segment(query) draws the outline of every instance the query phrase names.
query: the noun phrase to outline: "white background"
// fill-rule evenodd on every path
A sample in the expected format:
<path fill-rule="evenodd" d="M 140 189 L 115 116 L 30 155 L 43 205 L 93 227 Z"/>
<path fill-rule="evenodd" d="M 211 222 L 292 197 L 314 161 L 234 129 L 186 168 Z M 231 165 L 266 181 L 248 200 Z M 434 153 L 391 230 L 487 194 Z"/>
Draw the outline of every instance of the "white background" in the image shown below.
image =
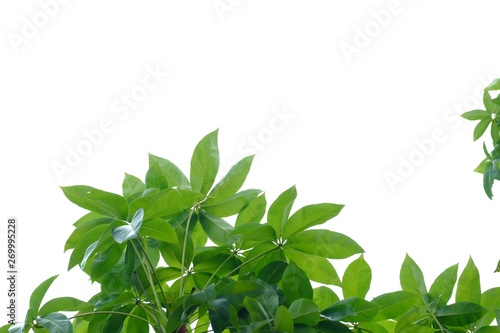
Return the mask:
<path fill-rule="evenodd" d="M 206 134 L 218 128 L 222 169 L 255 150 L 258 154 L 244 188 L 262 188 L 270 203 L 284 190 L 295 184 L 299 192 L 295 208 L 311 203 L 330 202 L 346 204 L 342 213 L 328 224 L 328 228 L 349 235 L 363 246 L 374 276 L 369 297 L 399 289 L 399 269 L 407 252 L 423 269 L 428 287 L 441 271 L 459 261 L 461 270 L 471 254 L 481 273 L 483 290 L 500 285 L 500 275 L 493 274 L 498 258 L 498 200 L 489 201 L 482 189 L 482 176 L 472 171 L 483 157 L 481 142 L 472 143 L 473 124 L 457 117 L 461 112 L 482 106 L 478 99 L 485 85 L 498 76 L 499 55 L 497 26 L 500 4 L 496 1 L 286 1 L 220 0 L 216 9 L 213 1 L 52 1 L 3 1 L 0 5 L 0 53 L 1 167 L 0 215 L 4 228 L 9 215 L 19 218 L 19 305 L 22 318 L 32 290 L 50 275 L 61 274 L 48 296 L 70 295 L 87 299 L 96 289 L 77 269 L 65 274 L 69 253 L 63 254 L 63 245 L 72 230 L 72 223 L 85 213 L 66 199 L 58 186 L 84 184 L 119 193 L 124 172 L 143 177 L 147 169 L 147 152 L 168 158 L 187 172 L 193 147 Z M 170 74 L 134 108 L 118 110 L 123 94 L 139 93 L 142 82 L 148 75 L 148 68 Z M 53 165 L 66 165 L 69 151 L 86 145 L 85 131 L 94 133 L 95 144 L 86 147 L 88 154 L 58 177 Z M 101 138 L 94 132 L 106 118 L 111 125 Z M 0 298 L 6 301 L 6 280 L 1 279 Z M 389 173 L 400 176 L 391 187 L 386 178 Z M 348 261 L 335 264 L 341 275 Z M 1 268 L 6 271 L 6 255 L 0 255 Z M 402 165 L 412 158 L 412 167 Z M 275 115 L 288 115 L 285 121 Z"/>

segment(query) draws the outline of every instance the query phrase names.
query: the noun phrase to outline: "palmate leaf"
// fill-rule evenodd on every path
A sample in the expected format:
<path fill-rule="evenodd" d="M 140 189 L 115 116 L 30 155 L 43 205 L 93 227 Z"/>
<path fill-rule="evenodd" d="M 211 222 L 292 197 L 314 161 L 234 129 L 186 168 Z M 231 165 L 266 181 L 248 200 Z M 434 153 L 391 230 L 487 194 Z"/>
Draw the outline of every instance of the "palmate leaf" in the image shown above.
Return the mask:
<path fill-rule="evenodd" d="M 145 187 L 149 189 L 153 188 L 160 189 L 160 190 L 169 188 L 169 184 L 167 179 L 159 165 L 157 161 L 153 160 L 146 174 Z"/>
<path fill-rule="evenodd" d="M 271 225 L 276 231 L 277 237 L 281 237 L 284 225 L 288 219 L 294 202 L 297 196 L 297 192 L 295 186 L 294 186 L 281 193 L 279 196 L 271 205 L 268 212 L 267 217 L 267 224 Z"/>
<path fill-rule="evenodd" d="M 437 299 L 440 305 L 443 306 L 447 304 L 451 297 L 457 280 L 458 268 L 458 263 L 448 268 L 439 275 L 430 287 L 429 294 L 432 298 Z"/>
<path fill-rule="evenodd" d="M 60 313 L 51 313 L 45 316 L 36 318 L 37 323 L 41 325 L 51 333 L 73 333 L 73 328 L 72 324 L 68 318 L 64 314 Z"/>
<path fill-rule="evenodd" d="M 420 299 L 420 295 L 411 292 L 403 291 L 398 291 L 394 292 L 388 293 L 375 297 L 372 302 L 380 306 L 380 308 L 376 318 L 391 319 L 395 319 L 399 317 L 405 313 L 414 306 L 416 302 Z"/>
<path fill-rule="evenodd" d="M 207 204 L 219 202 L 233 195 L 240 189 L 244 182 L 248 174 L 253 161 L 254 155 L 243 158 L 242 160 L 241 160 L 230 169 L 226 176 L 215 185 L 208 195 L 208 199 L 206 201 Z"/>
<path fill-rule="evenodd" d="M 439 322 L 445 325 L 454 326 L 463 326 L 474 323 L 480 319 L 488 311 L 479 305 L 479 304 L 467 302 L 457 302 L 457 303 L 449 305 L 437 310 L 435 314 Z"/>
<path fill-rule="evenodd" d="M 317 256 L 298 251 L 292 248 L 285 247 L 284 252 L 289 259 L 294 261 L 306 274 L 308 278 L 314 281 L 325 284 L 341 286 L 341 282 L 339 277 L 335 269 L 329 260 L 321 256 Z"/>
<path fill-rule="evenodd" d="M 266 212 L 266 207 L 267 203 L 266 198 L 264 192 L 249 203 L 247 207 L 239 213 L 236 220 L 235 227 L 245 224 L 250 223 L 259 223 L 262 219 Z"/>
<path fill-rule="evenodd" d="M 43 299 L 46 293 L 51 285 L 58 276 L 59 275 L 54 275 L 43 282 L 32 292 L 29 303 L 29 308 L 32 312 L 33 317 L 36 317 L 39 313 L 40 306 Z"/>
<path fill-rule="evenodd" d="M 287 240 L 285 247 L 292 248 L 301 252 L 332 259 L 344 259 L 356 254 L 364 252 L 362 248 L 352 239 L 342 234 L 328 230 L 318 229 L 298 232 Z"/>
<path fill-rule="evenodd" d="M 400 271 L 400 283 L 403 291 L 413 292 L 418 294 L 423 295 L 427 293 L 424 277 L 422 271 L 412 258 L 407 254 Z"/>
<path fill-rule="evenodd" d="M 202 204 L 202 208 L 208 213 L 214 216 L 219 217 L 226 217 L 234 215 L 239 213 L 249 205 L 262 191 L 257 189 L 250 189 L 241 191 L 219 202 L 206 203 L 206 202 Z"/>
<path fill-rule="evenodd" d="M 319 323 L 320 318 L 320 314 L 319 307 L 311 299 L 301 298 L 297 299 L 291 303 L 288 309 L 292 317 L 294 324 L 302 324 L 310 326 L 313 326 Z"/>
<path fill-rule="evenodd" d="M 139 178 L 134 176 L 127 173 L 125 173 L 125 176 L 122 185 L 122 189 L 123 197 L 126 199 L 132 195 L 139 192 L 146 190 L 146 187 L 144 183 Z"/>
<path fill-rule="evenodd" d="M 191 190 L 191 186 L 188 179 L 180 169 L 174 164 L 168 160 L 154 155 L 149 153 L 149 164 L 150 166 L 157 162 L 159 168 L 164 176 L 168 183 L 169 187 L 177 187 L 178 189 Z"/>
<path fill-rule="evenodd" d="M 289 304 L 298 299 L 302 298 L 313 299 L 313 290 L 309 279 L 304 271 L 300 269 L 300 267 L 292 261 L 291 261 L 285 270 L 282 280 L 282 286 L 283 292 Z"/>
<path fill-rule="evenodd" d="M 325 286 L 321 286 L 314 289 L 313 290 L 313 300 L 319 307 L 322 310 L 326 308 L 332 304 L 338 301 L 339 301 L 339 297 L 336 295 L 334 291 L 329 288 Z"/>

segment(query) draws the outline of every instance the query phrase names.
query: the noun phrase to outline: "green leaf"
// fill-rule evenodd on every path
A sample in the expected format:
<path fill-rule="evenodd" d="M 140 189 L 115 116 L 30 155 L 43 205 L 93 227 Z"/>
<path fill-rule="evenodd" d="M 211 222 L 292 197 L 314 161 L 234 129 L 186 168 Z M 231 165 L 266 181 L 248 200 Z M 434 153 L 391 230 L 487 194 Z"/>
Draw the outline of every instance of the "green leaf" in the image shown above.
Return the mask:
<path fill-rule="evenodd" d="M 204 210 L 210 214 L 219 217 L 225 217 L 234 215 L 239 213 L 248 206 L 248 204 L 254 200 L 261 192 L 260 190 L 256 189 L 249 189 L 237 193 L 219 202 L 211 204 L 204 203 L 202 206 L 203 210 Z"/>
<path fill-rule="evenodd" d="M 474 323 L 480 319 L 487 311 L 479 305 L 474 303 L 466 302 L 457 302 L 457 303 L 450 305 L 444 307 L 436 311 L 435 315 L 439 322 L 445 325 L 454 326 L 463 326 Z"/>
<path fill-rule="evenodd" d="M 467 264 L 459 278 L 457 287 L 456 296 L 456 302 L 470 302 L 480 304 L 481 298 L 481 294 L 480 279 L 479 272 L 473 261 L 471 257 L 470 257 Z"/>
<path fill-rule="evenodd" d="M 62 313 L 52 313 L 45 316 L 36 318 L 37 323 L 41 325 L 51 333 L 72 333 L 73 329 L 72 325 L 68 318 Z"/>
<path fill-rule="evenodd" d="M 332 259 L 344 259 L 356 254 L 364 252 L 364 250 L 352 239 L 342 234 L 328 230 L 318 229 L 313 230 L 308 230 L 296 233 L 288 239 L 286 246 L 302 252 Z"/>
<path fill-rule="evenodd" d="M 425 282 L 422 271 L 412 258 L 407 254 L 400 271 L 400 283 L 403 291 L 406 291 L 416 293 L 423 295 L 427 293 Z"/>
<path fill-rule="evenodd" d="M 108 225 L 97 225 L 89 231 L 83 235 L 76 245 L 71 254 L 69 262 L 68 269 L 69 270 L 76 265 L 81 263 L 84 258 L 88 258 L 89 253 L 87 253 L 89 246 L 95 243 L 93 250 L 97 245 L 99 239 L 104 232 L 108 229 Z"/>
<path fill-rule="evenodd" d="M 217 138 L 218 134 L 218 130 L 215 130 L 204 137 L 196 146 L 191 161 L 191 165 L 190 178 L 193 191 L 207 194 L 213 184 L 219 168 L 219 154 Z"/>
<path fill-rule="evenodd" d="M 377 304 L 370 302 L 358 297 L 352 297 L 337 302 L 333 304 L 329 307 L 325 309 L 321 312 L 322 315 L 333 321 L 338 321 L 340 320 L 348 322 L 369 322 L 374 318 L 378 311 L 379 307 Z"/>
<path fill-rule="evenodd" d="M 275 331 L 279 331 L 283 332 L 294 333 L 294 325 L 292 316 L 288 310 L 285 306 L 281 305 L 278 309 L 276 313 L 275 322 Z"/>
<path fill-rule="evenodd" d="M 224 298 L 230 301 L 231 304 L 242 304 L 245 297 L 256 297 L 262 294 L 265 290 L 263 286 L 260 283 L 248 280 L 241 280 L 235 281 L 231 280 L 228 284 L 217 290 L 216 291 L 216 298 Z"/>
<path fill-rule="evenodd" d="M 146 188 L 150 189 L 151 188 L 155 188 L 160 189 L 160 190 L 169 188 L 169 186 L 168 181 L 156 160 L 152 160 L 152 164 L 150 160 L 150 166 L 146 174 L 145 184 Z"/>
<path fill-rule="evenodd" d="M 474 130 L 473 137 L 474 141 L 475 141 L 481 137 L 484 133 L 492 121 L 491 116 L 490 118 L 482 119 L 476 126 Z"/>
<path fill-rule="evenodd" d="M 347 326 L 342 323 L 335 321 L 323 320 L 325 321 L 320 321 L 315 327 L 316 332 L 323 333 L 333 333 L 331 332 L 340 333 L 352 333 L 352 332 Z M 375 333 L 379 333 L 380 332 L 371 331 L 371 332 Z M 369 329 L 365 331 L 368 332 L 370 331 Z M 366 330 L 361 330 L 362 332 Z"/>
<path fill-rule="evenodd" d="M 323 203 L 321 204 L 315 204 L 306 206 L 301 208 L 292 215 L 285 224 L 283 228 L 283 238 L 287 239 L 299 232 L 315 225 L 323 224 L 325 222 L 338 215 L 344 206 L 342 205 L 327 203 Z"/>
<path fill-rule="evenodd" d="M 72 297 L 59 297 L 50 300 L 41 307 L 39 311 L 39 315 L 43 317 L 48 314 L 55 312 L 66 311 L 79 311 L 90 304 L 80 300 Z"/>
<path fill-rule="evenodd" d="M 134 176 L 127 173 L 125 173 L 125 177 L 122 184 L 122 189 L 123 197 L 126 198 L 130 197 L 134 194 L 145 191 L 146 187 L 142 180 L 137 177 Z"/>
<path fill-rule="evenodd" d="M 403 291 L 397 291 L 395 292 L 387 293 L 376 297 L 371 301 L 376 304 L 380 307 L 378 314 L 384 319 L 396 319 L 402 315 L 415 305 L 416 302 L 420 299 L 420 295 L 411 292 Z"/>
<path fill-rule="evenodd" d="M 289 305 L 294 301 L 300 298 L 306 298 L 312 300 L 313 296 L 313 292 L 311 284 L 305 272 L 299 268 L 300 267 L 291 260 L 283 275 L 282 281 L 282 285 L 283 293 Z"/>
<path fill-rule="evenodd" d="M 246 223 L 248 224 L 243 224 L 237 227 L 231 232 L 231 236 L 239 236 L 239 242 L 256 241 L 275 241 L 276 237 L 275 230 L 271 226 L 267 224 L 251 223 Z"/>
<path fill-rule="evenodd" d="M 221 218 L 211 215 L 205 212 L 199 215 L 199 220 L 202 227 L 205 232 L 212 241 L 217 244 L 222 245 L 229 245 L 232 243 L 230 235 L 234 229 L 230 224 Z"/>
<path fill-rule="evenodd" d="M 270 319 L 262 306 L 256 299 L 248 297 L 245 297 L 244 302 L 243 300 L 243 305 L 247 310 L 249 313 L 252 323 L 255 323 L 263 321 L 267 321 Z"/>
<path fill-rule="evenodd" d="M 435 333 L 436 329 L 430 327 L 424 326 L 419 326 L 415 324 L 422 321 L 425 319 L 429 318 L 430 315 L 424 307 L 413 307 L 399 318 L 395 329 L 395 333 L 405 333 L 409 332 L 414 333 Z"/>
<path fill-rule="evenodd" d="M 329 288 L 325 286 L 319 286 L 321 287 L 314 288 L 313 291 L 313 300 L 319 307 L 322 310 L 326 308 L 332 304 L 338 301 L 339 301 L 339 297 Z"/>
<path fill-rule="evenodd" d="M 188 179 L 178 167 L 174 164 L 168 160 L 151 154 L 149 154 L 149 164 L 151 165 L 155 162 L 157 162 L 160 168 L 170 187 L 174 187 L 175 186 L 180 189 L 187 190 L 191 190 L 191 186 Z"/>
<path fill-rule="evenodd" d="M 288 309 L 292 317 L 294 324 L 302 324 L 306 325 L 311 326 L 318 324 L 320 317 L 320 313 L 319 308 L 311 299 L 301 298 L 297 299 L 291 303 Z"/>
<path fill-rule="evenodd" d="M 481 300 L 480 305 L 489 310 L 498 309 L 500 309 L 500 287 L 495 287 L 497 288 L 491 288 L 484 292 L 481 296 Z"/>
<path fill-rule="evenodd" d="M 81 185 L 73 186 L 61 187 L 66 197 L 72 202 L 81 207 L 100 214 L 118 219 L 127 219 L 129 207 L 127 201 L 122 196 L 93 188 L 93 187 Z"/>
<path fill-rule="evenodd" d="M 285 247 L 284 251 L 287 257 L 295 262 L 307 275 L 310 279 L 317 282 L 326 284 L 333 285 L 341 286 L 341 282 L 339 277 L 336 271 L 328 259 L 324 258 L 324 257 L 312 255 L 297 251 L 292 248 Z"/>
<path fill-rule="evenodd" d="M 263 267 L 258 273 L 257 277 L 262 280 L 269 284 L 278 284 L 281 280 L 285 271 L 289 264 L 285 261 L 273 261 Z"/>
<path fill-rule="evenodd" d="M 252 272 L 256 274 L 265 266 L 271 262 L 275 261 L 284 260 L 286 259 L 281 251 L 274 243 L 270 242 L 265 242 L 255 246 L 254 248 L 247 252 L 244 262 L 245 264 L 240 268 L 239 275 L 241 277 L 245 276 L 248 273 Z"/>
<path fill-rule="evenodd" d="M 495 161 L 487 161 L 486 164 L 486 168 L 483 173 L 483 184 L 484 190 L 487 195 L 491 200 L 493 196 L 492 190 L 493 184 L 495 179 L 500 181 L 500 174 L 499 163 L 496 159 Z"/>
<path fill-rule="evenodd" d="M 124 332 L 143 333 L 149 333 L 149 327 L 147 319 L 148 319 L 147 315 L 144 309 L 140 306 L 136 306 L 131 312 L 131 314 L 140 318 L 132 317 L 132 316 L 127 318 L 124 327 Z M 145 320 L 138 319 L 142 318 Z"/>
<path fill-rule="evenodd" d="M 154 219 L 150 220 L 143 223 L 140 232 L 142 236 L 146 236 L 153 239 L 174 244 L 177 244 L 177 238 L 175 233 L 175 229 L 166 221 L 159 218 Z"/>
<path fill-rule="evenodd" d="M 484 110 L 474 110 L 463 113 L 461 116 L 466 119 L 469 120 L 480 120 L 488 118 L 491 118 L 491 114 L 487 112 Z"/>
<path fill-rule="evenodd" d="M 166 189 L 134 200 L 130 203 L 131 213 L 136 211 L 141 208 L 145 210 L 144 217 L 144 221 L 150 220 L 159 217 L 159 218 L 166 217 L 171 217 L 193 206 L 197 201 L 202 199 L 202 195 L 190 191 L 170 189 Z"/>
<path fill-rule="evenodd" d="M 232 167 L 224 178 L 218 182 L 210 192 L 207 200 L 207 204 L 219 202 L 233 195 L 240 189 L 244 182 L 248 174 L 253 161 L 254 155 L 244 158 Z"/>
<path fill-rule="evenodd" d="M 433 298 L 439 300 L 439 305 L 443 306 L 447 304 L 451 297 L 457 280 L 458 268 L 458 264 L 455 264 L 444 271 L 439 275 L 431 286 L 429 291 L 429 295 Z"/>
<path fill-rule="evenodd" d="M 500 333 L 500 328 L 497 326 L 484 326 L 475 331 L 475 333 Z"/>
<path fill-rule="evenodd" d="M 289 217 L 290 212 L 292 208 L 294 202 L 297 196 L 297 192 L 295 186 L 293 186 L 279 195 L 279 196 L 271 205 L 268 212 L 267 219 L 267 223 L 272 226 L 275 230 L 278 237 L 281 237 L 284 226 Z"/>
<path fill-rule="evenodd" d="M 93 219 L 80 225 L 75 229 L 67 240 L 65 244 L 64 251 L 75 248 L 76 245 L 79 241 L 85 235 L 96 226 L 105 224 L 109 224 L 114 220 L 111 218 L 104 217 L 106 218 L 101 218 Z M 90 213 L 93 214 L 95 213 Z"/>
<path fill-rule="evenodd" d="M 41 303 L 46 293 L 50 286 L 53 282 L 58 276 L 59 275 L 54 275 L 43 282 L 32 292 L 29 303 L 29 308 L 33 313 L 33 317 L 36 317 L 38 315 Z"/>
<path fill-rule="evenodd" d="M 115 243 L 103 252 L 97 255 L 92 262 L 90 274 L 92 281 L 96 281 L 105 274 L 109 273 L 118 262 L 122 256 L 124 252 L 125 248 L 125 244 L 117 244 Z"/>
<path fill-rule="evenodd" d="M 238 214 L 236 221 L 235 226 L 238 227 L 244 224 L 251 223 L 259 223 L 262 219 L 265 214 L 267 202 L 264 192 L 249 203 L 247 207 Z"/>
<path fill-rule="evenodd" d="M 120 226 L 112 230 L 112 235 L 115 241 L 120 244 L 132 239 L 135 239 L 139 237 L 139 231 L 142 225 L 144 217 L 144 210 L 141 208 L 136 211 L 130 224 L 124 225 L 125 226 Z"/>
<path fill-rule="evenodd" d="M 342 279 L 342 289 L 344 298 L 355 297 L 359 297 L 364 298 L 369 291 L 372 275 L 371 268 L 364 259 L 363 255 L 362 255 L 350 264 L 346 269 Z"/>

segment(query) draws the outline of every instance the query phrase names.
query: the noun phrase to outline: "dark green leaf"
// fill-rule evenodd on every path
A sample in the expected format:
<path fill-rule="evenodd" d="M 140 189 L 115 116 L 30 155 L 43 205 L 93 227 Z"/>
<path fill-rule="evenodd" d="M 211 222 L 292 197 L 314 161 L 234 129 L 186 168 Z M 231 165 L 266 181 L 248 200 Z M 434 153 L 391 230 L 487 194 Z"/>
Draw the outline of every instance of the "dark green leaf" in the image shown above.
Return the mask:
<path fill-rule="evenodd" d="M 239 276 L 241 277 L 245 275 L 250 272 L 254 272 L 256 274 L 265 266 L 269 263 L 274 261 L 285 260 L 284 254 L 282 252 L 276 245 L 271 242 L 266 242 L 257 245 L 246 254 L 245 265 L 240 268 Z"/>
<path fill-rule="evenodd" d="M 287 261 L 273 261 L 263 267 L 259 272 L 257 276 L 260 279 L 270 284 L 278 284 L 281 280 L 283 276 L 284 272 L 288 265 Z"/>
<path fill-rule="evenodd" d="M 406 256 L 400 271 L 400 283 L 403 291 L 406 291 L 423 295 L 427 293 L 425 282 L 422 271 L 412 258 L 407 255 Z"/>
<path fill-rule="evenodd" d="M 300 298 L 306 298 L 312 300 L 313 296 L 313 292 L 311 284 L 305 272 L 299 268 L 300 267 L 291 260 L 283 275 L 282 282 L 283 295 L 284 294 L 289 305 L 296 300 Z"/>
<path fill-rule="evenodd" d="M 466 302 L 458 302 L 454 304 L 449 305 L 437 310 L 435 314 L 437 318 L 442 324 L 452 326 L 464 326 L 475 322 L 485 315 L 487 311 L 479 305 L 474 303 Z"/>
<path fill-rule="evenodd" d="M 192 189 L 193 191 L 207 194 L 213 184 L 219 168 L 219 154 L 217 138 L 218 134 L 218 130 L 215 130 L 204 137 L 196 146 L 191 161 L 191 166 L 190 177 Z"/>
<path fill-rule="evenodd" d="M 325 222 L 338 215 L 344 206 L 342 205 L 327 203 L 323 203 L 321 204 L 315 204 L 306 206 L 301 208 L 292 215 L 285 224 L 283 228 L 283 238 L 287 239 L 299 232 L 316 225 L 322 224 Z"/>
<path fill-rule="evenodd" d="M 287 247 L 290 247 L 296 250 L 310 254 L 333 259 L 342 259 L 347 258 L 355 254 L 363 252 L 363 249 L 352 239 L 340 233 L 335 232 L 328 230 L 316 229 L 296 233 L 294 236 L 289 238 L 286 244 Z"/>
<path fill-rule="evenodd" d="M 472 259 L 473 258 L 469 258 L 468 262 L 461 275 L 458 281 L 456 296 L 456 302 L 470 302 L 480 304 L 481 300 L 481 294 L 480 279 L 479 272 Z"/>
<path fill-rule="evenodd" d="M 322 315 L 327 317 L 333 321 L 337 321 L 341 319 L 336 319 L 340 315 L 342 315 L 342 321 L 351 322 L 366 322 L 370 321 L 374 318 L 378 311 L 379 307 L 377 304 L 370 302 L 358 297 L 352 297 L 337 302 L 322 311 Z"/>
<path fill-rule="evenodd" d="M 317 325 L 320 319 L 320 314 L 318 306 L 311 300 L 305 298 L 297 299 L 291 303 L 288 309 L 292 317 L 294 324 L 302 324 L 306 325 L 311 326 Z"/>
<path fill-rule="evenodd" d="M 233 241 L 230 235 L 234 229 L 230 224 L 221 218 L 211 215 L 205 212 L 199 215 L 201 226 L 210 239 L 215 243 L 221 245 L 230 245 Z"/>
<path fill-rule="evenodd" d="M 263 307 L 256 299 L 248 297 L 245 297 L 244 302 L 243 300 L 243 305 L 247 310 L 253 323 L 265 321 L 269 321 L 270 319 L 267 314 L 264 308 Z"/>
<path fill-rule="evenodd" d="M 99 190 L 89 186 L 78 185 L 76 186 L 61 187 L 66 197 L 72 202 L 81 207 L 100 214 L 118 219 L 127 219 L 129 207 L 127 201 L 119 195 Z"/>

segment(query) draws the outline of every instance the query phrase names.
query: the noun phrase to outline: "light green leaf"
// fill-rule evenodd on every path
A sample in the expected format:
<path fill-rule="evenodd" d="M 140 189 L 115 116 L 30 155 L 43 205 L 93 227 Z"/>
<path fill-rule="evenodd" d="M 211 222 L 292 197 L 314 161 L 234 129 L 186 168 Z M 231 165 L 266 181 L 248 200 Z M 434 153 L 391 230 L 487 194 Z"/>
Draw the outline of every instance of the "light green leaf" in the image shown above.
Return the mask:
<path fill-rule="evenodd" d="M 65 315 L 61 313 L 52 313 L 45 316 L 36 318 L 37 323 L 41 325 L 51 333 L 73 333 L 73 328 L 71 323 Z"/>
<path fill-rule="evenodd" d="M 313 291 L 313 300 L 319 307 L 322 310 L 326 308 L 332 304 L 338 301 L 339 301 L 339 297 L 336 295 L 334 291 L 329 288 L 325 286 L 319 286 L 321 287 L 314 288 Z"/>
<path fill-rule="evenodd" d="M 457 287 L 456 296 L 456 302 L 470 302 L 480 304 L 481 300 L 481 294 L 480 279 L 479 272 L 473 261 L 471 257 L 470 257 L 467 264 L 459 278 Z"/>
<path fill-rule="evenodd" d="M 475 141 L 481 137 L 484 133 L 488 127 L 492 120 L 491 118 L 485 118 L 487 119 L 482 119 L 476 126 L 474 130 L 473 137 L 474 141 Z"/>
<path fill-rule="evenodd" d="M 235 225 L 237 227 L 244 224 L 249 223 L 259 223 L 262 219 L 265 214 L 267 202 L 264 192 L 249 203 L 247 207 L 238 214 Z"/>
<path fill-rule="evenodd" d="M 146 313 L 144 309 L 139 306 L 135 306 L 133 310 L 131 311 L 131 315 L 139 317 L 137 318 L 132 316 L 127 318 L 124 327 L 124 332 L 143 333 L 150 333 L 148 322 L 148 318 Z M 139 319 L 139 318 L 143 318 L 143 320 Z"/>
<path fill-rule="evenodd" d="M 491 114 L 487 112 L 484 110 L 474 110 L 463 113 L 461 116 L 466 119 L 469 120 L 480 120 L 488 118 L 491 118 Z"/>
<path fill-rule="evenodd" d="M 416 325 L 416 323 L 428 318 L 430 316 L 426 309 L 422 307 L 413 307 L 399 318 L 395 329 L 395 333 L 435 333 L 436 329 L 429 327 Z"/>
<path fill-rule="evenodd" d="M 429 291 L 429 295 L 433 298 L 439 300 L 439 304 L 442 306 L 446 305 L 450 299 L 455 285 L 457 280 L 458 268 L 458 263 L 448 268 L 439 275 L 431 286 Z"/>
<path fill-rule="evenodd" d="M 267 224 L 251 223 L 246 223 L 248 224 L 243 224 L 235 228 L 231 233 L 232 237 L 233 236 L 239 235 L 239 242 L 254 241 L 275 241 L 276 237 L 275 230 L 271 226 Z"/>
<path fill-rule="evenodd" d="M 297 192 L 295 186 L 293 186 L 279 195 L 279 196 L 271 205 L 268 212 L 267 219 L 267 223 L 273 227 L 276 231 L 277 237 L 281 237 L 283 228 L 288 218 L 294 202 L 297 196 Z"/>
<path fill-rule="evenodd" d="M 294 325 L 292 316 L 288 310 L 285 306 L 281 305 L 278 309 L 276 313 L 275 322 L 275 330 L 278 331 L 290 333 L 294 333 Z"/>
<path fill-rule="evenodd" d="M 355 254 L 363 252 L 363 249 L 352 239 L 342 234 L 328 230 L 318 229 L 313 230 L 308 230 L 296 233 L 288 239 L 286 246 L 302 252 L 332 259 L 342 259 L 347 258 Z"/>
<path fill-rule="evenodd" d="M 412 308 L 415 304 L 420 298 L 420 295 L 411 292 L 403 291 L 398 291 L 394 292 L 388 293 L 375 297 L 372 302 L 380 306 L 377 318 L 380 316 L 384 319 L 396 319 Z"/>
<path fill-rule="evenodd" d="M 131 211 L 135 213 L 138 209 L 143 208 L 145 212 L 144 215 L 144 221 L 150 220 L 158 217 L 160 218 L 165 217 L 169 218 L 193 206 L 197 201 L 202 199 L 202 195 L 190 191 L 170 189 L 166 189 L 134 200 L 130 203 Z"/>
<path fill-rule="evenodd" d="M 301 298 L 297 299 L 291 303 L 288 309 L 292 317 L 294 324 L 302 324 L 306 325 L 311 326 L 318 324 L 320 317 L 320 313 L 319 308 L 311 299 Z"/>
<path fill-rule="evenodd" d="M 233 195 L 240 189 L 244 182 L 248 174 L 253 161 L 254 155 L 244 158 L 232 167 L 224 178 L 218 182 L 210 192 L 206 201 L 207 204 L 211 204 L 223 201 L 225 199 Z"/>
<path fill-rule="evenodd" d="M 88 306 L 90 304 L 75 298 L 71 297 L 59 297 L 50 300 L 41 307 L 39 311 L 39 315 L 43 317 L 48 314 L 55 312 L 66 311 L 78 311 Z"/>
<path fill-rule="evenodd" d="M 466 302 L 458 302 L 454 304 L 449 305 L 437 310 L 435 314 L 440 323 L 451 326 L 463 326 L 474 323 L 480 319 L 487 311 L 479 305 L 474 303 Z"/>
<path fill-rule="evenodd" d="M 256 299 L 248 297 L 245 297 L 244 302 L 243 300 L 243 305 L 247 310 L 249 312 L 250 318 L 252 321 L 252 323 L 255 323 L 263 321 L 267 321 L 270 319 L 267 314 L 265 310 L 262 306 Z"/>
<path fill-rule="evenodd" d="M 151 154 L 149 154 L 149 164 L 151 165 L 155 162 L 157 162 L 160 168 L 170 187 L 176 186 L 177 188 L 187 190 L 191 190 L 191 186 L 188 179 L 178 167 L 174 164 L 168 160 Z"/>
<path fill-rule="evenodd" d="M 260 190 L 256 189 L 249 189 L 237 193 L 219 202 L 211 204 L 202 203 L 202 208 L 207 212 L 212 215 L 219 217 L 225 217 L 234 215 L 239 213 L 248 206 L 248 204 L 254 200 L 261 192 Z"/>
<path fill-rule="evenodd" d="M 152 163 L 150 163 L 150 166 L 146 174 L 145 184 L 146 188 L 150 189 L 152 188 L 156 188 L 161 190 L 169 188 L 169 186 L 168 181 L 156 160 L 152 160 Z"/>
<path fill-rule="evenodd" d="M 72 202 L 81 207 L 100 214 L 118 219 L 127 219 L 129 207 L 127 201 L 122 196 L 93 188 L 93 187 L 81 185 L 73 186 L 61 187 L 66 197 Z"/>
<path fill-rule="evenodd" d="M 408 254 L 406 256 L 400 271 L 400 283 L 403 291 L 406 291 L 416 293 L 423 295 L 427 293 L 425 282 L 422 271 L 415 262 Z"/>
<path fill-rule="evenodd" d="M 160 218 L 156 218 L 151 220 L 144 222 L 140 230 L 141 235 L 146 236 L 153 239 L 174 244 L 177 244 L 177 239 L 176 235 L 175 230 L 168 222 Z"/>
<path fill-rule="evenodd" d="M 316 256 L 301 252 L 289 247 L 285 247 L 284 251 L 287 257 L 295 262 L 306 274 L 311 280 L 321 283 L 340 286 L 342 285 L 339 277 L 336 271 L 329 260 L 321 256 Z"/>
<path fill-rule="evenodd" d="M 283 274 L 282 283 L 283 294 L 284 294 L 288 303 L 289 304 L 298 299 L 302 298 L 313 299 L 313 292 L 311 284 L 306 274 L 298 265 L 291 261 Z"/>
<path fill-rule="evenodd" d="M 301 208 L 292 215 L 285 224 L 283 228 L 283 238 L 287 239 L 299 232 L 316 225 L 322 224 L 325 222 L 338 215 L 344 206 L 342 205 L 327 203 L 323 203 L 321 204 L 315 204 L 306 206 Z"/>
<path fill-rule="evenodd" d="M 146 187 L 144 183 L 138 178 L 134 176 L 127 173 L 125 173 L 125 177 L 123 181 L 122 186 L 123 198 L 127 198 L 136 193 L 146 190 Z"/>
<path fill-rule="evenodd" d="M 217 138 L 218 134 L 218 130 L 215 130 L 204 137 L 196 146 L 191 161 L 191 166 L 190 177 L 192 189 L 193 191 L 207 194 L 214 182 L 219 168 L 219 154 Z"/>
<path fill-rule="evenodd" d="M 363 255 L 362 255 L 350 264 L 346 269 L 342 279 L 342 289 L 344 298 L 355 297 L 359 297 L 364 298 L 369 291 L 372 275 L 371 269 L 367 262 L 364 259 Z"/>
<path fill-rule="evenodd" d="M 117 244 L 115 243 L 103 252 L 98 254 L 94 259 L 91 266 L 90 275 L 92 281 L 95 281 L 104 275 L 110 272 L 113 268 L 118 262 L 122 256 L 124 252 L 125 248 L 125 244 Z"/>
<path fill-rule="evenodd" d="M 38 315 L 41 303 L 47 291 L 53 282 L 58 276 L 59 275 L 54 275 L 43 282 L 32 292 L 29 303 L 29 308 L 33 313 L 33 317 L 36 317 Z"/>

